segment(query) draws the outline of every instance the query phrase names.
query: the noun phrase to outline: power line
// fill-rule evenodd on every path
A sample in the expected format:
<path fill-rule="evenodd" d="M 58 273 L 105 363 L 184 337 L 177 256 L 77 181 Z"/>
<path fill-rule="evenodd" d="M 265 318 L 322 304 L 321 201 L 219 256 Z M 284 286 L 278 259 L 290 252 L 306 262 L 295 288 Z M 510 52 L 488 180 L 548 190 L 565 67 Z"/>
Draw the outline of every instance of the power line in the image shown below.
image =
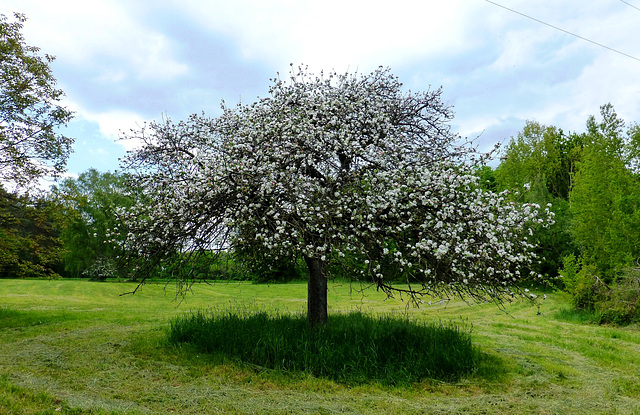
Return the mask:
<path fill-rule="evenodd" d="M 640 8 L 626 1 L 622 0 L 619 0 L 622 2 L 640 11 Z"/>
<path fill-rule="evenodd" d="M 640 58 L 633 56 L 612 48 L 576 34 L 543 21 L 509 8 L 490 0 L 485 0 L 485 1 L 507 10 L 525 17 L 560 31 L 596 45 L 614 52 L 635 60 L 640 62 Z"/>

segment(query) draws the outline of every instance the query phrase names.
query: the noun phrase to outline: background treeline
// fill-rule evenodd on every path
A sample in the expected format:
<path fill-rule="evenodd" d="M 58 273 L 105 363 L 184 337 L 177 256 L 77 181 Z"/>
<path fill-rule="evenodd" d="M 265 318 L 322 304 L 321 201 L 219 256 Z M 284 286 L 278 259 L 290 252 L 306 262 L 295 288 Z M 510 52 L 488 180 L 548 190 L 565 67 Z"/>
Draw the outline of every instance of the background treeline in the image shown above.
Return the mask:
<path fill-rule="evenodd" d="M 588 117 L 585 132 L 565 132 L 561 128 L 528 121 L 520 133 L 504 146 L 497 168 L 486 166 L 478 170 L 480 185 L 491 191 L 503 192 L 515 202 L 536 203 L 544 207 L 549 204 L 555 214 L 556 224 L 530 237 L 540 246 L 540 261 L 537 271 L 554 287 L 568 291 L 576 307 L 592 313 L 600 321 L 628 322 L 638 320 L 640 287 L 639 268 L 640 248 L 640 129 L 637 123 L 626 127 L 611 105 L 602 106 L 598 117 Z M 127 192 L 127 175 L 120 173 L 105 173 L 89 170 L 75 179 L 68 179 L 53 187 L 49 193 L 37 196 L 20 196 L 0 189 L 0 277 L 80 277 L 102 280 L 109 278 L 130 279 L 132 269 L 121 265 L 118 258 L 136 255 L 117 243 L 122 237 L 118 229 L 117 209 L 132 206 L 134 196 Z M 287 281 L 307 278 L 305 265 L 281 260 L 277 263 L 242 252 L 223 252 L 215 257 L 212 253 L 192 256 L 183 254 L 174 267 L 157 268 L 151 278 L 169 278 L 179 273 L 189 273 L 197 278 L 247 280 L 262 282 Z M 401 280 L 402 275 L 389 268 L 386 277 Z M 340 277 L 340 269 L 332 274 Z M 358 258 L 347 258 L 356 263 Z"/>
<path fill-rule="evenodd" d="M 570 292 L 575 308 L 591 312 L 596 320 L 603 322 L 627 323 L 640 320 L 640 273 L 638 269 L 640 256 L 640 171 L 638 163 L 640 148 L 640 126 L 633 124 L 627 128 L 611 105 L 602 106 L 599 119 L 593 116 L 587 119 L 585 133 L 566 133 L 557 127 L 528 122 L 522 131 L 507 144 L 499 165 L 495 170 L 487 169 L 480 173 L 485 183 L 499 191 L 507 191 L 514 200 L 532 202 L 542 205 L 550 203 L 556 219 L 555 225 L 538 233 L 533 237 L 540 247 L 542 259 L 538 271 L 545 276 L 557 287 Z"/>
<path fill-rule="evenodd" d="M 0 186 L 0 278 L 49 277 L 54 277 L 63 271 L 64 245 L 60 237 L 60 225 L 64 220 L 56 203 L 42 197 L 29 197 L 10 193 Z"/>
<path fill-rule="evenodd" d="M 128 190 L 126 173 L 102 173 L 90 168 L 76 179 L 67 179 L 52 187 L 49 193 L 29 196 L 10 193 L 0 187 L 0 278 L 88 278 L 94 280 L 118 279 L 123 280 L 133 279 L 135 261 L 121 261 L 121 259 L 135 257 L 135 253 L 127 252 L 126 247 L 119 243 L 124 239 L 119 230 L 118 210 L 132 206 L 135 198 Z M 292 264 L 286 261 L 273 262 L 253 257 L 244 253 L 228 253 L 223 251 L 215 255 L 211 253 L 183 254 L 176 258 L 175 265 L 155 269 L 149 278 L 170 278 L 182 274 L 189 274 L 202 279 L 252 280 L 259 282 L 285 282 L 306 277 L 304 264 Z"/>

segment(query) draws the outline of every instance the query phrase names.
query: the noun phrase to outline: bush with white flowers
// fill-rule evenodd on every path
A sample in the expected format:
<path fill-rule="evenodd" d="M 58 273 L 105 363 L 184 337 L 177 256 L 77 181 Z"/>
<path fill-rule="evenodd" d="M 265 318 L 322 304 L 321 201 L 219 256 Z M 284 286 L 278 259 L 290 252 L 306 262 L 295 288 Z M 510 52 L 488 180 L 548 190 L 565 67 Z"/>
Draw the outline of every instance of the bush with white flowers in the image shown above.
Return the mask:
<path fill-rule="evenodd" d="M 353 267 L 354 277 L 366 278 L 390 294 L 399 290 L 415 298 L 425 294 L 446 295 L 470 295 L 478 299 L 501 300 L 514 292 L 513 286 L 523 278 L 535 257 L 535 248 L 527 239 L 534 228 L 552 223 L 552 213 L 536 205 L 519 205 L 508 201 L 505 195 L 481 190 L 472 169 L 487 161 L 450 130 L 451 110 L 441 101 L 441 89 L 418 93 L 403 93 L 401 82 L 386 69 L 381 68 L 368 75 L 328 73 L 315 76 L 300 68 L 287 80 L 274 79 L 269 96 L 250 105 L 224 106 L 222 115 L 213 119 L 194 114 L 186 121 L 153 123 L 133 135 L 145 145 L 129 155 L 126 166 L 135 174 L 136 188 L 145 202 L 122 213 L 129 233 L 125 244 L 152 263 L 178 252 L 192 253 L 229 247 L 273 258 L 304 258 L 309 269 L 309 319 L 313 324 L 327 321 L 326 286 L 327 265 L 345 265 L 358 258 L 359 267 Z M 384 269 L 391 265 L 406 278 L 407 283 L 396 287 L 385 279 Z"/>

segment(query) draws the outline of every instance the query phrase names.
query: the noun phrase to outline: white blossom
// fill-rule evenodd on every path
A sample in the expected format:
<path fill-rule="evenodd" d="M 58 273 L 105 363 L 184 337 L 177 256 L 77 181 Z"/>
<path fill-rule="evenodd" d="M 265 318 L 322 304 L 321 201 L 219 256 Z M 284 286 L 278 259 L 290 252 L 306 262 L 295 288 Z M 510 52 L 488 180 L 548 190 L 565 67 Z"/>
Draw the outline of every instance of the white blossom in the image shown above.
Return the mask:
<path fill-rule="evenodd" d="M 386 291 L 394 289 L 381 272 L 380 264 L 392 264 L 410 280 L 420 283 L 413 293 L 460 292 L 497 297 L 509 294 L 503 288 L 520 279 L 519 269 L 527 269 L 536 260 L 534 247 L 524 236 L 533 234 L 535 228 L 553 223 L 553 213 L 536 205 L 520 205 L 506 201 L 507 194 L 481 190 L 473 168 L 486 162 L 489 156 L 476 153 L 472 146 L 460 145 L 461 138 L 450 130 L 451 111 L 440 101 L 441 90 L 404 94 L 399 80 L 383 68 L 369 75 L 331 74 L 315 77 L 301 70 L 287 82 L 276 78 L 268 96 L 250 105 L 224 106 L 222 115 L 214 119 L 195 114 L 186 121 L 154 123 L 134 136 L 145 144 L 129 156 L 128 167 L 136 168 L 135 181 L 148 202 L 125 211 L 126 244 L 150 258 L 175 252 L 215 249 L 226 243 L 229 248 L 239 247 L 274 257 L 291 258 L 300 256 L 347 265 L 345 252 L 355 254 L 367 267 L 363 272 Z"/>

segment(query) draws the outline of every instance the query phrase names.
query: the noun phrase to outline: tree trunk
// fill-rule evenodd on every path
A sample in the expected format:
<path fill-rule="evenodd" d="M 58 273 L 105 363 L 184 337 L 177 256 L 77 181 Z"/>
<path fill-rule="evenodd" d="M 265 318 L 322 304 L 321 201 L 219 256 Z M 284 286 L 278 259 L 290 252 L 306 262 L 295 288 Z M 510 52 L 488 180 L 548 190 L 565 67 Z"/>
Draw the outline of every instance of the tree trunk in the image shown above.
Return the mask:
<path fill-rule="evenodd" d="M 325 273 L 325 265 L 320 259 L 314 258 L 309 258 L 305 257 L 305 261 L 307 265 L 309 273 L 308 286 L 308 296 L 307 300 L 308 306 L 308 321 L 310 325 L 322 325 L 326 323 L 328 318 L 327 303 L 327 281 Z"/>

